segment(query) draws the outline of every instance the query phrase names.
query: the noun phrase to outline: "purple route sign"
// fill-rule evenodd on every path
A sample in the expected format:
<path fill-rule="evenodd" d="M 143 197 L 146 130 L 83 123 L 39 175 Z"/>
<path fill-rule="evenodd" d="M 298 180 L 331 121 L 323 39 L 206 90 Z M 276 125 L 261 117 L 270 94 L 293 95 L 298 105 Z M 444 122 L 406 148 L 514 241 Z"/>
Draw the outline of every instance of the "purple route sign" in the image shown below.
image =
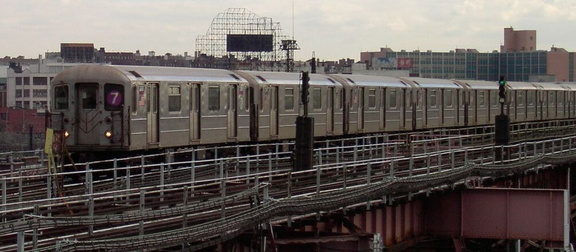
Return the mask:
<path fill-rule="evenodd" d="M 122 93 L 117 90 L 110 90 L 106 95 L 106 102 L 111 106 L 118 106 L 122 104 L 123 98 Z"/>

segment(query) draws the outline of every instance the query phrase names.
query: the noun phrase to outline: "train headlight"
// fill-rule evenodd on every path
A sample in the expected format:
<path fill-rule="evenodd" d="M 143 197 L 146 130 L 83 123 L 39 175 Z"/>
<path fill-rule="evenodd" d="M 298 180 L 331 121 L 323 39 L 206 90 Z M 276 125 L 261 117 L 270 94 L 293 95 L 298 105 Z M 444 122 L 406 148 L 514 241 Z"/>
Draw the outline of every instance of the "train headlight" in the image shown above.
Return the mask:
<path fill-rule="evenodd" d="M 71 135 L 70 134 L 69 131 L 65 130 L 63 134 L 64 137 L 67 138 Z"/>
<path fill-rule="evenodd" d="M 110 130 L 107 130 L 104 134 L 106 138 L 111 138 L 113 134 L 112 133 Z"/>

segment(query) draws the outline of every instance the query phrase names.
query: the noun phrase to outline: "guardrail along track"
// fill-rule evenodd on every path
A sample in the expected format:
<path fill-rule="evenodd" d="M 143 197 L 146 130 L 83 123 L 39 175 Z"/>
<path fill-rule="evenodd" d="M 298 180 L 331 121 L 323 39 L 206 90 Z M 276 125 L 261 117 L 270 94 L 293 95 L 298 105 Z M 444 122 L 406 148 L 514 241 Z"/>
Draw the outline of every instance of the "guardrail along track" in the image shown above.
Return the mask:
<path fill-rule="evenodd" d="M 491 133 L 454 136 L 447 131 L 436 131 L 397 135 L 380 135 L 316 143 L 315 156 L 316 164 L 312 170 L 291 171 L 291 152 L 280 151 L 285 144 L 250 146 L 265 150 L 252 155 L 243 155 L 238 152 L 231 156 L 213 159 L 177 161 L 168 163 L 147 163 L 148 157 L 136 157 L 129 160 L 111 160 L 79 164 L 89 169 L 83 171 L 48 174 L 45 169 L 23 168 L 3 174 L 1 180 L 3 201 L 0 207 L 0 250 L 15 250 L 17 233 L 24 233 L 25 249 L 74 251 L 89 250 L 124 250 L 157 249 L 183 246 L 198 249 L 225 241 L 261 223 L 288 216 L 336 209 L 391 195 L 424 190 L 457 182 L 472 176 L 498 176 L 574 161 L 573 149 L 576 142 L 574 137 L 566 135 L 570 130 L 562 129 L 564 137 L 519 143 L 508 146 L 493 146 Z M 179 160 L 178 156 L 194 157 L 198 149 L 167 153 Z M 508 158 L 506 162 L 495 161 L 495 148 L 501 148 Z M 63 188 L 56 190 L 55 181 L 65 180 Z"/>

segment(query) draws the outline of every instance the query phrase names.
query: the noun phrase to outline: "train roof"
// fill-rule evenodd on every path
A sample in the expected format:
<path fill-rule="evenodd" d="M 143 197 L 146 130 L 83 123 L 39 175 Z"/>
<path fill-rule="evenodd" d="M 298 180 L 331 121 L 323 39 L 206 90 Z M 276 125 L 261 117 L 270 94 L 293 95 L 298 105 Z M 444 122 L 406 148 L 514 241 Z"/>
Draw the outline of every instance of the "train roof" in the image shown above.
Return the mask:
<path fill-rule="evenodd" d="M 539 82 L 537 83 L 533 83 L 533 85 L 540 87 L 547 90 L 571 90 L 571 88 L 566 85 L 562 85 L 558 83 L 544 82 Z"/>
<path fill-rule="evenodd" d="M 462 87 L 457 82 L 453 80 L 437 79 L 426 78 L 414 77 L 409 77 L 405 78 L 401 78 L 413 83 L 417 86 L 425 88 L 444 88 L 461 89 Z"/>
<path fill-rule="evenodd" d="M 402 80 L 397 78 L 384 76 L 366 75 L 359 75 L 339 74 L 330 75 L 340 80 L 351 86 L 364 86 L 387 87 L 397 87 L 404 88 L 411 87 L 406 82 Z"/>
<path fill-rule="evenodd" d="M 260 85 L 265 84 L 291 85 L 298 85 L 302 83 L 300 73 L 280 72 L 251 71 L 240 71 L 241 73 L 249 75 Z M 327 86 L 341 85 L 331 78 L 325 75 L 319 74 L 309 74 L 309 85 L 329 85 Z"/>
<path fill-rule="evenodd" d="M 499 87 L 498 83 L 493 81 L 473 80 L 457 80 L 457 82 L 469 89 L 484 89 L 495 90 L 499 88 Z"/>
<path fill-rule="evenodd" d="M 174 81 L 199 82 L 217 82 L 246 83 L 247 81 L 240 76 L 228 70 L 212 69 L 187 68 L 167 67 L 137 66 L 102 65 L 90 64 L 85 65 L 80 65 L 66 69 L 54 78 L 53 83 L 64 82 L 68 82 L 72 80 L 76 82 L 97 82 L 101 81 L 115 83 L 129 81 L 157 82 L 161 81 L 166 82 Z"/>
<path fill-rule="evenodd" d="M 576 90 L 576 83 L 574 82 L 562 82 L 557 84 L 560 85 L 564 87 L 565 89 L 570 90 Z"/>

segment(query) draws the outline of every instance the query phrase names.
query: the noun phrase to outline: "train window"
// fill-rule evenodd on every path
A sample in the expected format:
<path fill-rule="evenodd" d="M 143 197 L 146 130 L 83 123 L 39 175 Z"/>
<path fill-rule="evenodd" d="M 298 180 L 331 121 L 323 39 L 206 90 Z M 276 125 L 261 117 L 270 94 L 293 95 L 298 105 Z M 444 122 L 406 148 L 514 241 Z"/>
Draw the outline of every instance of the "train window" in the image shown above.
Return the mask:
<path fill-rule="evenodd" d="M 265 95 L 264 90 L 265 92 L 264 88 L 260 88 L 260 111 L 262 112 L 264 111 L 264 107 L 265 101 L 266 101 L 268 97 L 267 96 L 267 91 Z"/>
<path fill-rule="evenodd" d="M 344 95 L 345 91 L 343 88 L 341 91 L 340 89 L 339 96 L 340 96 L 339 99 L 340 104 L 339 105 L 340 110 L 342 110 L 345 103 Z"/>
<path fill-rule="evenodd" d="M 517 105 L 519 106 L 523 106 L 524 102 L 524 91 L 518 91 L 517 94 Z"/>
<path fill-rule="evenodd" d="M 181 110 L 181 90 L 180 86 L 170 86 L 168 90 L 168 110 L 172 112 Z"/>
<path fill-rule="evenodd" d="M 376 90 L 372 89 L 371 88 L 368 92 L 368 107 L 371 108 L 376 108 Z"/>
<path fill-rule="evenodd" d="M 350 106 L 351 110 L 357 102 L 358 97 L 357 93 L 357 89 L 355 88 L 351 90 L 351 95 Z"/>
<path fill-rule="evenodd" d="M 132 92 L 131 109 L 132 113 L 136 113 L 137 112 L 138 98 L 137 85 L 134 85 L 132 88 Z"/>
<path fill-rule="evenodd" d="M 55 103 L 54 101 L 55 109 L 57 110 L 61 110 L 68 109 L 69 99 L 69 95 L 68 86 L 56 86 L 54 90 L 54 97 Z"/>
<path fill-rule="evenodd" d="M 208 90 L 208 109 L 211 111 L 216 111 L 220 110 L 220 91 L 218 86 L 210 86 Z"/>
<path fill-rule="evenodd" d="M 430 93 L 430 106 L 432 107 L 436 107 L 437 105 L 437 97 L 436 90 L 431 90 Z"/>
<path fill-rule="evenodd" d="M 286 88 L 285 91 L 285 110 L 294 110 L 294 89 L 292 88 Z"/>
<path fill-rule="evenodd" d="M 528 91 L 528 105 L 532 105 L 534 104 L 535 96 L 535 92 L 533 91 Z"/>
<path fill-rule="evenodd" d="M 493 107 L 497 105 L 497 100 L 498 94 L 497 96 L 496 92 L 490 91 L 490 106 Z"/>
<path fill-rule="evenodd" d="M 81 100 L 82 108 L 85 109 L 96 109 L 97 105 L 98 86 L 93 85 L 95 86 L 87 86 L 81 90 Z"/>
<path fill-rule="evenodd" d="M 485 96 L 484 91 L 478 91 L 478 99 L 477 97 L 478 102 L 478 106 L 480 107 L 484 107 L 485 103 Z"/>
<path fill-rule="evenodd" d="M 316 109 L 320 109 L 322 108 L 322 104 L 321 89 L 319 88 L 314 88 L 312 94 L 313 108 Z"/>
<path fill-rule="evenodd" d="M 446 106 L 448 107 L 452 107 L 453 103 L 453 91 L 451 90 L 446 90 Z"/>
<path fill-rule="evenodd" d="M 396 92 L 396 90 L 390 90 L 390 96 L 389 94 L 390 100 L 389 98 L 390 102 L 390 108 L 396 108 L 397 106 L 396 102 L 397 100 L 396 95 L 397 97 Z"/>
<path fill-rule="evenodd" d="M 252 95 L 251 88 L 247 86 L 245 90 L 245 97 L 244 102 L 245 110 L 248 111 L 250 110 L 250 106 L 252 99 Z"/>
<path fill-rule="evenodd" d="M 112 111 L 117 111 L 122 109 L 124 96 L 124 89 L 122 85 L 112 84 L 105 84 L 105 97 L 105 110 Z"/>

